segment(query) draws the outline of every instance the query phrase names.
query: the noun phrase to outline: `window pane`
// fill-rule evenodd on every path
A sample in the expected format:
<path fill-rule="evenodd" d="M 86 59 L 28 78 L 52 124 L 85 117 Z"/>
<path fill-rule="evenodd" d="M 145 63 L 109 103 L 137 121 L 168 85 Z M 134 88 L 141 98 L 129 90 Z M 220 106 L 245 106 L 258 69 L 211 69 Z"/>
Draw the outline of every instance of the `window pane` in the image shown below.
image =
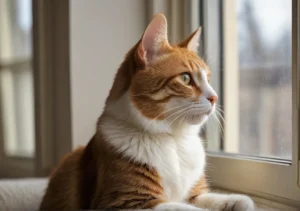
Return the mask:
<path fill-rule="evenodd" d="M 6 155 L 13 156 L 27 156 L 32 157 L 34 154 L 34 113 L 33 84 L 33 75 L 31 63 L 32 55 L 32 21 L 31 0 L 0 0 L 0 82 L 1 122 L 2 130 L 1 138 L 3 143 L 0 148 Z"/>
<path fill-rule="evenodd" d="M 287 159 L 291 159 L 292 133 L 292 100 L 291 67 L 292 51 L 291 46 L 292 0 L 237 0 L 238 56 L 239 92 L 239 133 L 239 137 L 237 151 L 224 150 L 230 152 L 259 156 L 276 157 Z"/>

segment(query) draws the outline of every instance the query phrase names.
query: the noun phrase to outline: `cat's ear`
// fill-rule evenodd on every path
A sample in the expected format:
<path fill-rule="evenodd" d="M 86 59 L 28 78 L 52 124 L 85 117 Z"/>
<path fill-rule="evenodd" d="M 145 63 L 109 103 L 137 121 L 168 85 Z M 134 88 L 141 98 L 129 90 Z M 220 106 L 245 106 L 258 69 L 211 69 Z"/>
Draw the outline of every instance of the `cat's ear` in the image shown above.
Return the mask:
<path fill-rule="evenodd" d="M 158 56 L 164 53 L 170 46 L 168 42 L 167 33 L 167 21 L 164 15 L 162 14 L 157 14 L 152 20 L 145 31 L 141 39 L 137 49 L 138 53 L 139 59 L 144 60 L 144 64 L 151 63 Z"/>
<path fill-rule="evenodd" d="M 187 48 L 189 50 L 197 53 L 198 51 L 199 44 L 200 40 L 201 32 L 201 27 L 200 27 L 195 31 L 188 37 L 184 40 L 179 43 L 178 46 L 180 47 Z"/>

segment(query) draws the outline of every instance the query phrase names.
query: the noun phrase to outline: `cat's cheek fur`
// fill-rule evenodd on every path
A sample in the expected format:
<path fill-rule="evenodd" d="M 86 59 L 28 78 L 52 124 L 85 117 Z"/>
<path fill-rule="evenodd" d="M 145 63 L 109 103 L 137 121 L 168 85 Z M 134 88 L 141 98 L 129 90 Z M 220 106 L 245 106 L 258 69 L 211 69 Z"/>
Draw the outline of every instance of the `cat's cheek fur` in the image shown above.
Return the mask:
<path fill-rule="evenodd" d="M 210 209 L 216 211 L 230 211 L 234 210 L 239 211 L 253 211 L 255 210 L 255 206 L 253 200 L 249 197 L 245 195 L 233 194 L 226 194 L 210 193 L 206 193 L 196 197 L 195 202 L 195 206 L 202 208 L 205 208 Z"/>
<path fill-rule="evenodd" d="M 189 99 L 178 98 L 174 98 L 169 101 L 166 106 L 165 111 L 171 110 L 172 111 L 166 119 L 171 125 L 169 126 L 176 125 L 178 122 L 179 124 L 186 123 L 190 125 L 198 125 L 200 128 L 208 119 L 210 114 L 211 115 L 214 111 L 214 107 L 213 105 L 211 109 L 209 109 L 210 105 L 209 101 L 204 97 L 200 95 L 200 100 L 201 104 L 199 108 L 199 109 L 194 108 L 196 109 L 189 111 L 191 112 L 187 112 L 187 109 L 192 105 Z M 207 107 L 203 111 L 204 106 Z M 175 109 L 174 108 L 180 108 L 178 109 L 173 110 Z"/>

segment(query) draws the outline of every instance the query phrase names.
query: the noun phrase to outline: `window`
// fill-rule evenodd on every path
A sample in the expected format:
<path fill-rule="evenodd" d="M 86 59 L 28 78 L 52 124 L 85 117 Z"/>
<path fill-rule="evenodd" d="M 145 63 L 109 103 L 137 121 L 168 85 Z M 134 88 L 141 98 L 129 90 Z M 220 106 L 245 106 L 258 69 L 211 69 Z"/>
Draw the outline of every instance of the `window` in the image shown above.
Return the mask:
<path fill-rule="evenodd" d="M 236 49 L 231 49 L 233 55 L 227 62 L 232 63 L 232 69 L 228 70 L 229 74 L 237 75 L 238 82 L 229 76 L 226 83 L 234 85 L 235 87 L 226 86 L 229 89 L 224 92 L 225 127 L 224 151 L 230 153 L 237 153 L 256 156 L 281 158 L 282 159 L 291 160 L 292 148 L 292 55 L 292 0 L 263 0 L 259 1 L 247 0 L 235 0 L 234 7 L 230 8 L 230 15 L 232 19 L 224 19 L 223 23 L 230 32 L 236 34 L 224 42 L 224 45 L 230 45 L 235 42 Z M 226 125 L 232 129 L 232 134 L 236 132 L 239 134 L 233 135 L 226 133 Z M 236 121 L 231 121 L 230 116 L 234 116 Z M 236 89 L 234 93 L 231 93 L 231 89 Z M 232 104 L 232 98 L 237 100 Z M 234 107 L 235 109 L 231 111 L 229 107 Z M 231 113 L 226 115 L 226 111 Z"/>
<path fill-rule="evenodd" d="M 71 140 L 71 134 L 69 80 L 69 40 L 69 18 L 68 14 L 69 8 L 69 1 L 23 0 L 0 0 L 0 178 L 10 177 L 47 176 L 63 155 L 71 149 L 71 142 L 64 140 Z"/>
<path fill-rule="evenodd" d="M 210 11 L 214 11 L 215 24 L 219 29 L 207 29 L 211 33 L 224 33 L 220 29 L 226 29 L 228 39 L 224 39 L 225 34 L 219 36 L 216 41 L 220 45 L 219 49 L 229 46 L 227 51 L 218 57 L 219 61 L 211 61 L 214 72 L 217 72 L 217 77 L 223 76 L 223 82 L 213 84 L 219 88 L 219 94 L 223 95 L 223 104 L 219 110 L 225 110 L 224 121 L 222 111 L 217 114 L 220 122 L 221 132 L 221 137 L 213 138 L 214 142 L 222 142 L 218 144 L 208 144 L 210 151 L 223 151 L 229 153 L 237 153 L 246 155 L 277 158 L 291 160 L 292 140 L 292 82 L 292 62 L 291 58 L 292 46 L 292 26 L 291 0 L 280 0 L 272 1 L 272 7 L 265 5 L 271 5 L 269 0 L 256 1 L 246 0 L 231 1 L 228 13 L 230 17 L 225 18 L 221 16 L 220 10 L 216 10 L 216 6 L 220 8 L 230 3 L 222 5 L 220 1 L 212 1 L 220 3 L 209 3 Z M 278 20 L 273 19 L 275 13 Z M 272 40 L 268 37 L 273 33 Z M 220 84 L 225 86 L 220 90 Z M 207 139 L 213 139 L 211 134 Z M 219 63 L 217 67 L 214 63 Z M 211 14 L 208 18 L 212 19 Z M 227 67 L 228 71 L 224 72 Z"/>
<path fill-rule="evenodd" d="M 31 32 L 32 27 L 31 0 L 1 0 L 1 17 L 0 34 L 1 40 L 0 49 L 1 99 L 2 135 L 4 154 L 8 156 L 17 156 L 34 157 L 34 112 L 33 107 L 34 103 L 33 94 L 33 73 L 31 64 L 32 56 L 32 39 Z"/>
<path fill-rule="evenodd" d="M 246 193 L 295 206 L 299 205 L 300 194 L 299 181 L 299 107 L 299 77 L 297 44 L 299 35 L 297 31 L 299 23 L 297 17 L 299 9 L 297 1 L 287 0 L 232 0 L 228 1 L 216 0 L 204 0 L 198 5 L 201 25 L 203 25 L 203 55 L 213 69 L 214 80 L 213 85 L 221 96 L 220 106 L 218 115 L 219 121 L 212 121 L 208 124 L 205 138 L 207 143 L 208 159 L 209 164 L 208 173 L 214 187 Z"/>
<path fill-rule="evenodd" d="M 268 157 L 274 157 L 291 160 L 292 156 L 292 68 L 292 0 L 263 0 L 259 1 L 241 0 L 237 0 L 236 14 L 237 18 L 238 46 L 239 102 L 239 140 L 237 146 L 231 148 L 225 149 L 228 152 L 235 152 L 252 155 Z"/>
<path fill-rule="evenodd" d="M 0 0 L 0 177 L 5 177 L 18 171 L 19 176 L 31 175 L 33 172 L 33 159 L 35 154 L 34 105 L 34 99 L 32 59 L 32 25 L 31 0 Z"/>

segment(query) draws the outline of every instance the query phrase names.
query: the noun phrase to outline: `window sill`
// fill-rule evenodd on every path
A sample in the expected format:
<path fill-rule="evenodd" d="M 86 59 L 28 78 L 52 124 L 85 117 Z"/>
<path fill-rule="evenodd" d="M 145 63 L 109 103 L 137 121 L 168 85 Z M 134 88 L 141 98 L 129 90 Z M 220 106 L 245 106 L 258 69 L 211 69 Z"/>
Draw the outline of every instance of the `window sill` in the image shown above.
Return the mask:
<path fill-rule="evenodd" d="M 19 178 L 30 177 L 34 176 L 34 159 L 28 158 L 4 157 L 6 158 L 2 158 L 0 162 L 0 178 Z"/>
<path fill-rule="evenodd" d="M 256 206 L 256 211 L 283 211 L 281 210 L 290 211 L 298 211 L 299 209 L 299 208 L 292 206 L 291 206 L 277 202 L 272 201 L 258 197 L 253 196 L 249 195 L 254 201 Z M 218 188 L 214 189 L 215 192 L 228 194 L 232 194 L 235 192 L 233 192 L 217 189 Z"/>

